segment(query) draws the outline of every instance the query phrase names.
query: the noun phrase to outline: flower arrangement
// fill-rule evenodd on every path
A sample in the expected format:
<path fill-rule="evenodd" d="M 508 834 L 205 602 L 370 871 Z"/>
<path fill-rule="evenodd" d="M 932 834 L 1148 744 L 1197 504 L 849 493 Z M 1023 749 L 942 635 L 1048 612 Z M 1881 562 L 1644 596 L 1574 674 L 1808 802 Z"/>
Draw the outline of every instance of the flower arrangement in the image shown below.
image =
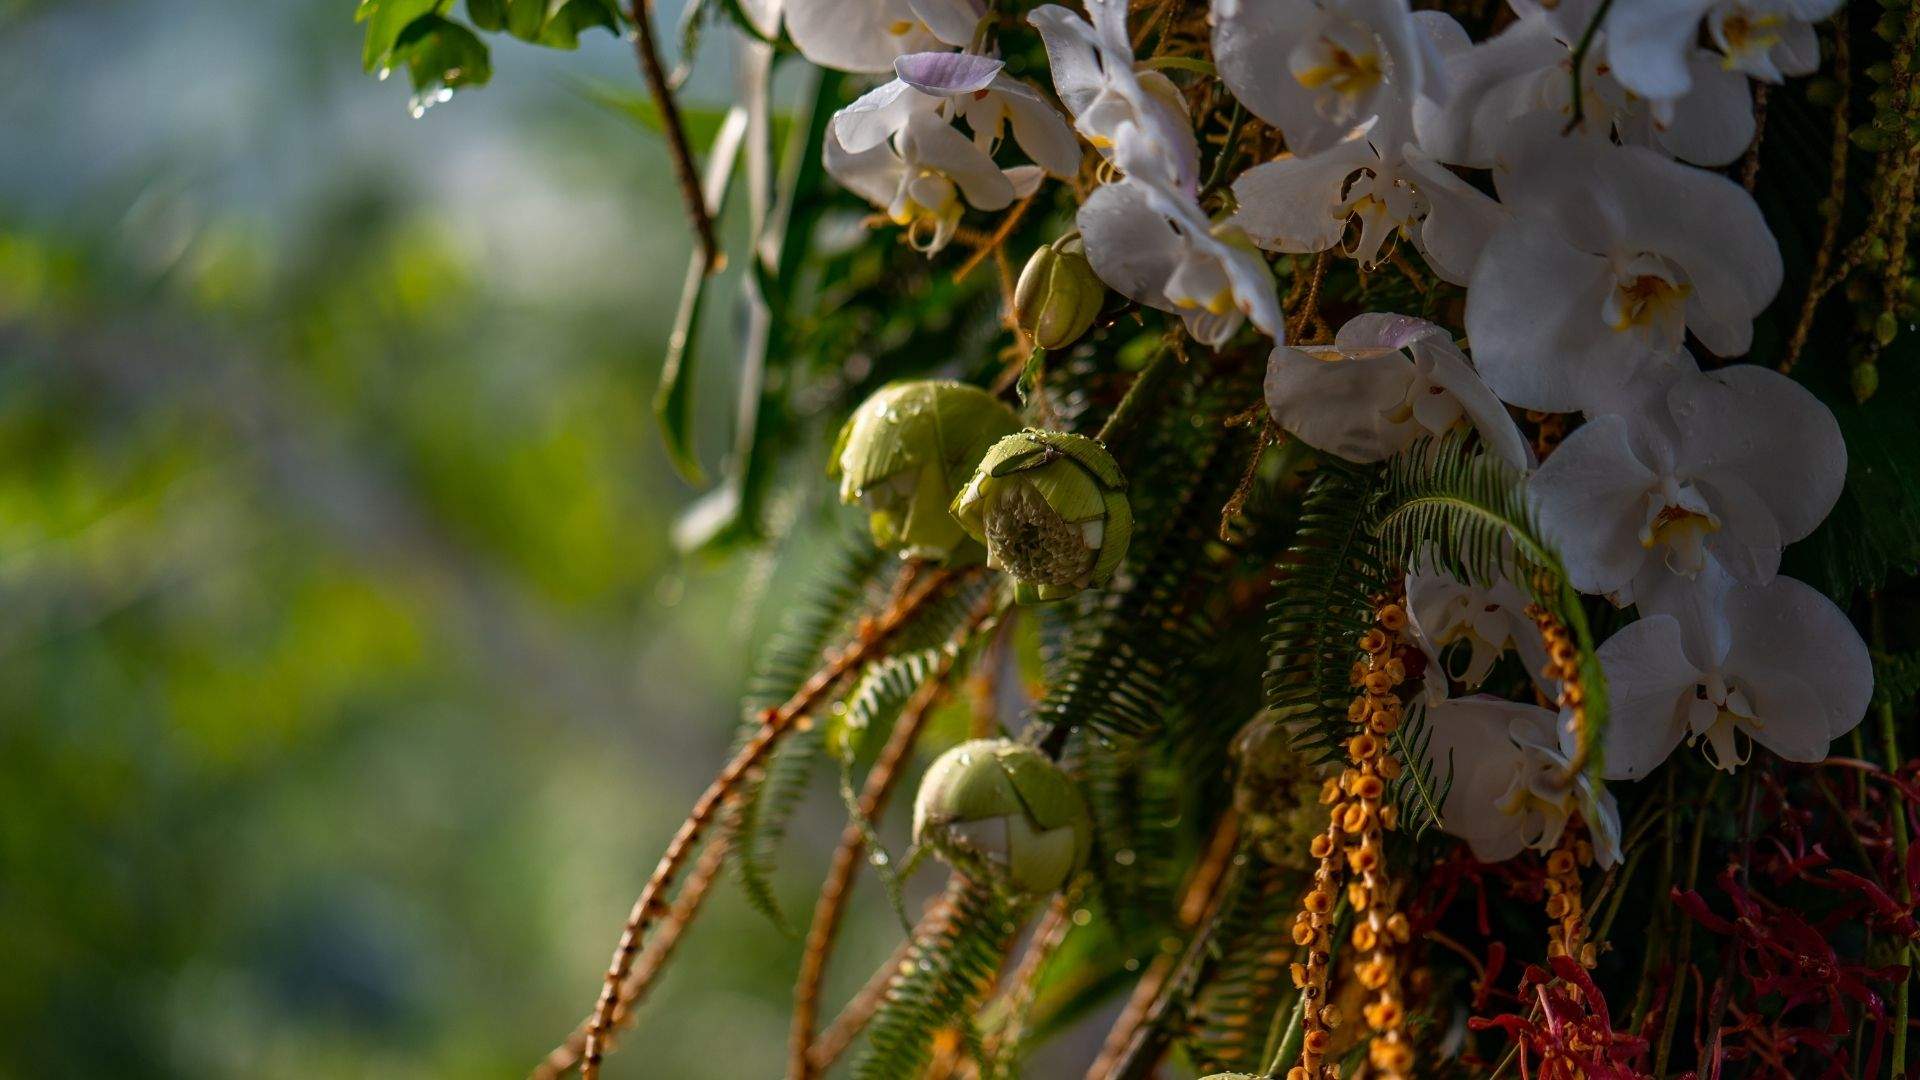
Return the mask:
<path fill-rule="evenodd" d="M 832 517 L 823 471 L 870 525 L 767 653 L 733 755 L 698 802 L 634 905 L 593 1012 L 541 1069 L 594 1076 L 727 863 L 758 907 L 785 918 L 772 873 L 796 793 L 822 758 L 837 764 L 849 819 L 802 942 L 788 1075 L 1013 1076 L 1036 1042 L 1099 1014 L 1111 1028 L 1088 1076 L 1429 1077 L 1908 1076 L 1920 759 L 1908 757 L 1920 642 L 1920 468 L 1913 451 L 1915 281 L 1907 248 L 1920 172 L 1919 8 L 1900 0 L 1852 12 L 1829 0 L 1445 0 L 1083 0 L 1078 7 L 983 0 L 694 0 L 685 18 L 685 63 L 713 30 L 726 34 L 740 99 L 696 148 L 643 4 L 467 2 L 471 27 L 565 47 L 594 26 L 632 35 L 698 240 L 657 406 L 674 462 L 697 482 L 691 401 L 701 299 L 723 281 L 740 290 L 742 417 L 725 477 L 685 524 L 688 548 L 735 551 Z M 440 0 L 361 0 L 369 67 L 407 66 L 423 106 L 488 76 L 485 42 Z M 872 864 L 909 928 L 899 954 L 824 1027 L 822 981 L 861 865 Z M 907 858 L 893 858 L 881 833 L 891 796 L 924 760 Z M 719 211 L 737 171 L 749 206 L 737 280 L 724 278 Z M 949 881 L 916 917 L 901 890 L 928 855 L 948 865 Z M 799 73 L 793 111 L 770 89 L 775 71 Z"/>

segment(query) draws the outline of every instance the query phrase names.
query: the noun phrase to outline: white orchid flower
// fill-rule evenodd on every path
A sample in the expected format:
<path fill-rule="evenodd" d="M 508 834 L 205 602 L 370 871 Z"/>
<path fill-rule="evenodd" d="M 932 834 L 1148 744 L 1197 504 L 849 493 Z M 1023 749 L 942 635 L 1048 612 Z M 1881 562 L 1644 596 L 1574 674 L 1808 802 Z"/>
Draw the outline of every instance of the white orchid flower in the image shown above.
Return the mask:
<path fill-rule="evenodd" d="M 1499 204 L 1409 144 L 1393 155 L 1382 155 L 1362 132 L 1334 147 L 1305 158 L 1288 154 L 1244 171 L 1232 185 L 1238 207 L 1235 219 L 1262 249 L 1287 253 L 1310 253 L 1332 249 L 1351 236 L 1343 251 L 1369 271 L 1380 261 L 1382 250 L 1397 236 L 1411 240 L 1440 277 L 1455 284 L 1465 284 L 1485 240 L 1509 214 Z"/>
<path fill-rule="evenodd" d="M 1812 73 L 1819 65 L 1819 47 L 1813 24 L 1832 16 L 1844 0 L 1622 0 L 1610 10 L 1605 25 L 1608 37 L 1605 57 L 1623 86 L 1646 97 L 1676 97 L 1686 93 L 1701 71 L 1691 60 L 1703 15 L 1708 39 L 1718 53 L 1717 63 L 1722 69 L 1780 84 L 1786 76 Z"/>
<path fill-rule="evenodd" d="M 1080 147 L 1064 117 L 1031 86 L 1005 74 L 1002 59 L 957 52 L 930 52 L 900 56 L 892 64 L 897 78 L 868 93 L 834 115 L 834 132 L 854 153 L 878 144 L 900 129 L 915 111 L 936 110 L 949 119 L 965 119 L 977 145 L 988 154 L 994 153 L 1009 130 L 1024 153 L 1050 175 L 1068 179 L 1078 170 Z"/>
<path fill-rule="evenodd" d="M 1707 374 L 1680 375 L 1643 420 L 1614 415 L 1594 418 L 1563 441 L 1529 481 L 1529 494 L 1577 589 L 1610 595 L 1619 604 L 1638 602 L 1672 585 L 1671 576 L 1698 579 L 1714 561 L 1736 580 L 1765 585 L 1777 571 L 1782 547 L 1811 533 L 1836 502 L 1845 480 L 1847 451 L 1837 424 L 1827 407 L 1792 379 L 1756 365 L 1737 365 Z"/>
<path fill-rule="evenodd" d="M 1115 290 L 1144 305 L 1180 315 L 1193 338 L 1215 349 L 1228 341 L 1246 319 L 1276 341 L 1284 340 L 1284 321 L 1270 268 L 1235 224 L 1212 222 L 1189 197 L 1148 182 L 1130 177 L 1095 190 L 1076 216 L 1088 260 L 1097 275 Z"/>
<path fill-rule="evenodd" d="M 1267 404 L 1279 426 L 1314 448 L 1359 462 L 1381 461 L 1420 439 L 1464 426 L 1473 427 L 1494 454 L 1520 471 L 1531 466 L 1529 447 L 1514 422 L 1443 328 L 1420 319 L 1369 312 L 1355 317 L 1339 329 L 1331 346 L 1277 347 L 1270 356 L 1264 387 Z"/>
<path fill-rule="evenodd" d="M 1546 689 L 1543 673 L 1548 660 L 1539 630 L 1526 611 L 1532 602 L 1526 592 L 1504 575 L 1488 588 L 1464 583 L 1424 562 L 1406 577 L 1405 589 L 1410 633 L 1434 669 L 1472 692 L 1481 686 L 1499 658 L 1509 651 L 1517 652 L 1536 684 Z M 1442 656 L 1455 645 L 1465 645 L 1465 667 L 1449 668 Z M 1446 680 L 1428 677 L 1429 695 L 1439 698 L 1445 697 Z"/>
<path fill-rule="evenodd" d="M 1053 3 L 1036 8 L 1028 18 L 1044 42 L 1057 94 L 1075 119 L 1075 126 L 1098 151 L 1111 157 L 1123 127 L 1138 130 L 1141 144 L 1134 156 L 1133 168 L 1190 196 L 1197 192 L 1199 154 L 1183 96 L 1163 73 L 1138 68 L 1127 29 L 1127 0 L 1085 0 L 1091 21 Z"/>
<path fill-rule="evenodd" d="M 1474 168 L 1498 168 L 1521 135 L 1542 129 L 1563 130 L 1573 117 L 1571 65 L 1579 30 L 1567 34 L 1555 19 L 1538 10 L 1522 17 L 1498 36 L 1474 46 L 1457 24 L 1436 37 L 1451 95 L 1444 108 L 1426 99 L 1415 103 L 1414 124 L 1421 147 L 1441 160 Z M 1727 68 L 1710 51 L 1692 46 L 1681 59 L 1691 73 L 1690 85 L 1666 97 L 1633 92 L 1621 84 L 1600 47 L 1590 49 L 1582 71 L 1582 124 L 1575 132 L 1604 142 L 1616 136 L 1624 143 L 1650 147 L 1695 164 L 1718 167 L 1736 160 L 1752 142 L 1756 123 L 1746 77 Z"/>
<path fill-rule="evenodd" d="M 1511 216 L 1485 241 L 1469 283 L 1465 322 L 1480 371 L 1501 399 L 1524 408 L 1551 411 L 1588 410 L 1648 367 L 1671 362 L 1689 329 L 1716 355 L 1737 356 L 1751 344 L 1752 320 L 1770 301 L 1783 279 L 1778 245 L 1750 194 L 1726 177 L 1679 164 L 1645 148 L 1603 145 L 1542 132 L 1508 177 L 1495 176 Z"/>
<path fill-rule="evenodd" d="M 1477 695 L 1424 705 L 1431 736 L 1426 749 L 1429 769 L 1443 785 L 1450 774 L 1452 783 L 1440 811 L 1443 830 L 1466 841 L 1477 859 L 1497 863 L 1527 850 L 1552 851 L 1576 812 L 1587 826 L 1599 866 L 1610 867 L 1620 860 L 1621 823 L 1614 797 L 1585 771 L 1570 773 L 1567 767 L 1574 756 L 1573 736 L 1552 710 L 1488 696 Z"/>
<path fill-rule="evenodd" d="M 1844 613 L 1822 594 L 1797 580 L 1781 576 L 1764 585 L 1736 584 L 1724 595 L 1722 623 L 1706 640 L 1689 642 L 1679 620 L 1667 614 L 1652 614 L 1622 628 L 1597 649 L 1610 688 L 1610 714 L 1605 740 L 1605 770 L 1610 779 L 1637 779 L 1650 774 L 1683 739 L 1700 743 L 1711 765 L 1730 771 L 1747 760 L 1755 741 L 1786 760 L 1809 762 L 1823 760 L 1833 740 L 1858 725 L 1872 697 L 1873 671 L 1869 651 Z"/>
<path fill-rule="evenodd" d="M 913 246 L 930 254 L 944 247 L 956 229 L 966 202 L 981 210 L 997 210 L 1036 189 L 1042 171 L 1068 177 L 1078 168 L 1079 148 L 1063 118 L 1031 88 L 1003 74 L 1000 60 L 960 53 L 926 53 L 899 57 L 895 64 L 898 77 L 858 99 L 832 117 L 825 149 L 825 167 L 838 181 L 886 211 L 892 220 L 908 229 Z M 1020 146 L 1039 165 L 1001 169 L 992 157 L 1009 127 Z M 971 141 L 950 125 L 953 118 L 965 118 L 973 134 Z"/>
<path fill-rule="evenodd" d="M 903 55 L 968 45 L 986 9 L 978 0 L 785 0 L 772 6 L 775 19 L 782 14 L 795 45 L 807 59 L 820 66 L 854 73 L 881 73 L 892 70 L 895 59 Z"/>
<path fill-rule="evenodd" d="M 1372 139 L 1385 155 L 1393 156 L 1409 134 L 1414 99 L 1423 93 L 1437 97 L 1438 54 L 1404 0 L 1212 0 L 1213 52 L 1220 77 L 1249 111 L 1280 129 L 1291 152 L 1304 157 L 1340 144 L 1364 124 L 1373 123 Z"/>

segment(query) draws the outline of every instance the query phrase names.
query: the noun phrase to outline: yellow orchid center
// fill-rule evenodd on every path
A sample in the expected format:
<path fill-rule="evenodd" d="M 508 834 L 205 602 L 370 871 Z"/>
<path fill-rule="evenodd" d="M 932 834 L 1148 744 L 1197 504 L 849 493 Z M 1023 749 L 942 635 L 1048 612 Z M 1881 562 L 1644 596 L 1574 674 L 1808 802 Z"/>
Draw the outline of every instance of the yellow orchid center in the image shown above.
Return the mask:
<path fill-rule="evenodd" d="M 1606 301 L 1608 324 L 1616 331 L 1651 328 L 1680 315 L 1691 289 L 1687 284 L 1674 281 L 1662 275 L 1646 273 L 1618 282 Z"/>
<path fill-rule="evenodd" d="M 1297 67 L 1293 75 L 1301 85 L 1311 90 L 1326 89 L 1343 97 L 1354 98 L 1369 92 L 1382 80 L 1382 68 L 1378 57 L 1370 53 L 1357 54 L 1323 38 L 1316 62 Z"/>
<path fill-rule="evenodd" d="M 1736 11 L 1722 19 L 1718 27 L 1718 37 L 1727 55 L 1722 65 L 1728 69 L 1736 68 L 1743 57 L 1767 52 L 1782 41 L 1781 27 L 1786 23 L 1784 17 L 1776 14 L 1754 16 L 1742 11 Z"/>

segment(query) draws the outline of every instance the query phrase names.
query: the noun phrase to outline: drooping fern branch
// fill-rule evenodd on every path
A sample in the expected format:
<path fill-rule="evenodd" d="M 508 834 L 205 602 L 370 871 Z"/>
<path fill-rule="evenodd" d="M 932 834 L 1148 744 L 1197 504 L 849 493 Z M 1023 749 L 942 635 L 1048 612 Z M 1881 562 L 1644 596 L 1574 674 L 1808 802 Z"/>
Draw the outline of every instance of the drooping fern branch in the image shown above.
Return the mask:
<path fill-rule="evenodd" d="M 974 1010 L 992 984 L 1017 931 L 1017 913 L 1010 902 L 991 888 L 956 875 L 951 887 L 946 917 L 913 945 L 870 1028 L 868 1047 L 853 1065 L 854 1080 L 894 1080 L 918 1075 L 930 1058 L 936 1033 L 957 1024 L 970 1024 Z"/>
<path fill-rule="evenodd" d="M 1205 1070 L 1252 1073 L 1261 1068 L 1268 1025 L 1283 995 L 1291 988 L 1289 966 L 1294 950 L 1291 929 L 1301 875 L 1262 860 L 1248 874 L 1234 895 L 1226 899 L 1217 940 L 1218 961 L 1189 1006 L 1187 1051 Z"/>
<path fill-rule="evenodd" d="M 760 659 L 748 685 L 736 747 L 752 736 L 761 723 L 760 714 L 793 694 L 818 666 L 825 650 L 846 636 L 848 626 L 871 600 L 877 575 L 886 560 L 864 537 L 848 537 L 759 652 Z M 729 810 L 725 824 L 734 876 L 751 905 L 784 931 L 797 935 L 779 904 L 771 883 L 777 857 L 783 848 L 787 826 L 820 757 L 822 734 L 818 726 L 795 734 L 746 784 Z"/>
<path fill-rule="evenodd" d="M 1269 665 L 1265 675 L 1268 704 L 1283 721 L 1297 725 L 1296 745 L 1321 763 L 1343 760 L 1351 686 L 1348 675 L 1360 651 L 1359 640 L 1373 625 L 1374 598 L 1387 587 L 1389 577 L 1378 559 L 1374 530 L 1373 508 L 1380 482 L 1380 470 L 1327 460 L 1304 496 L 1294 540 L 1282 559 L 1275 599 L 1270 606 Z"/>
<path fill-rule="evenodd" d="M 1505 576 L 1527 591 L 1532 601 L 1566 628 L 1573 641 L 1584 710 L 1579 756 L 1598 779 L 1601 764 L 1599 748 L 1607 720 L 1606 682 L 1595 654 L 1595 641 L 1580 597 L 1569 581 L 1565 567 L 1544 534 L 1526 496 L 1524 476 L 1456 433 L 1437 440 L 1423 440 L 1394 458 L 1387 466 L 1377 509 L 1379 546 L 1384 560 L 1403 570 L 1423 562 L 1464 582 L 1487 587 Z"/>
<path fill-rule="evenodd" d="M 1267 675 L 1268 703 L 1283 722 L 1296 726 L 1295 745 L 1322 763 L 1345 760 L 1345 740 L 1352 734 L 1347 709 L 1353 695 L 1349 672 L 1363 654 L 1359 640 L 1374 624 L 1375 598 L 1392 589 L 1399 563 L 1383 556 L 1378 512 L 1384 470 L 1328 460 L 1303 499 L 1294 541 L 1283 560 L 1278 597 L 1271 606 L 1270 659 Z M 1432 776 L 1425 753 L 1429 736 L 1418 710 L 1411 710 L 1406 724 L 1391 736 L 1393 751 L 1403 768 L 1388 794 L 1413 836 L 1441 823 L 1440 809 L 1451 779 Z"/>
<path fill-rule="evenodd" d="M 1169 717 L 1183 716 L 1201 664 L 1169 664 L 1168 658 L 1208 656 L 1221 628 L 1206 618 L 1200 603 L 1224 573 L 1215 538 L 1220 511 L 1238 479 L 1234 469 L 1216 467 L 1244 437 L 1223 425 L 1237 387 L 1223 378 L 1204 385 L 1195 371 L 1183 369 L 1171 376 L 1163 407 L 1142 417 L 1134 432 L 1135 531 L 1126 561 L 1106 590 L 1074 600 L 1055 617 L 1066 624 L 1058 655 L 1049 670 L 1049 693 L 1036 707 L 1030 732 L 1044 740 L 1077 739 L 1066 757 L 1087 795 L 1094 823 L 1098 897 L 1128 940 L 1159 933 L 1180 878 L 1179 832 L 1167 824 L 1180 819 L 1183 788 L 1172 749 L 1189 732 L 1169 731 Z"/>

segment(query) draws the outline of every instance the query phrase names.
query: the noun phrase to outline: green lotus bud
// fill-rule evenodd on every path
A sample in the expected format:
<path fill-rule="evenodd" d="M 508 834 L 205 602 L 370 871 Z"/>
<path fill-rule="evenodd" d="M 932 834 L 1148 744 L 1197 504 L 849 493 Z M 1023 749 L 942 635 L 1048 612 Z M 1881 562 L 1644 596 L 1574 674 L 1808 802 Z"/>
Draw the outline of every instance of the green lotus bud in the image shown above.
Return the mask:
<path fill-rule="evenodd" d="M 982 389 L 949 381 L 914 381 L 891 384 L 877 391 L 856 410 L 841 431 L 829 462 L 829 475 L 839 477 L 842 503 L 862 502 L 870 512 L 869 527 L 876 545 L 908 555 L 933 559 L 948 559 L 967 537 L 949 513 L 950 500 L 994 442 L 1019 428 L 1019 420 L 1009 407 Z"/>
<path fill-rule="evenodd" d="M 937 758 L 923 778 L 915 802 L 913 829 L 914 844 L 925 846 L 957 868 L 1019 894 L 1045 894 L 1061 888 L 1085 865 L 1091 849 L 1091 823 L 1087 808 L 1076 786 L 1056 764 L 1031 747 L 1004 738 L 965 742 Z"/>
<path fill-rule="evenodd" d="M 1079 237 L 1074 234 L 1035 251 L 1020 275 L 1015 291 L 1014 310 L 1017 323 L 1038 347 L 1051 350 L 1068 346 L 1088 330 L 1104 302 L 1106 287 L 1092 270 Z"/>
<path fill-rule="evenodd" d="M 1098 441 L 1084 436 L 1030 429 L 1006 436 L 992 446 L 951 508 L 966 533 L 987 546 L 987 564 L 1014 577 L 1019 602 L 1058 599 L 1109 579 L 1124 556 L 1133 528 L 1124 478 L 1112 457 Z"/>
<path fill-rule="evenodd" d="M 1309 872 L 1313 861 L 1309 852 L 1314 838 L 1326 831 L 1331 811 L 1319 799 L 1323 778 L 1312 756 L 1293 745 L 1293 736 L 1277 714 L 1264 712 L 1242 727 L 1229 748 L 1236 765 L 1233 804 L 1240 815 L 1242 832 L 1262 857 L 1278 866 Z"/>

